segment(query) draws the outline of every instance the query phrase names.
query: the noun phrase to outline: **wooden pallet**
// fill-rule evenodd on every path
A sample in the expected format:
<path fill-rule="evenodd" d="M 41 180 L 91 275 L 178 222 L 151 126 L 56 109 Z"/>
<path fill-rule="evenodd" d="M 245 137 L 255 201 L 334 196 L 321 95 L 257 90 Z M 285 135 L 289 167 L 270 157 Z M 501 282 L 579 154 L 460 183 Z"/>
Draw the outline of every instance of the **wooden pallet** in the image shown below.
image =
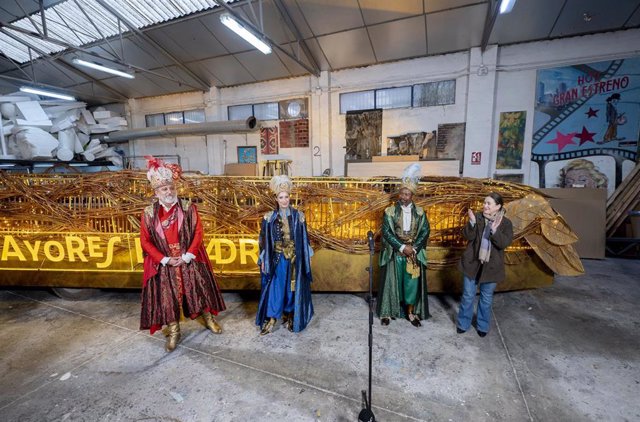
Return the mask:
<path fill-rule="evenodd" d="M 612 237 L 616 231 L 622 224 L 630 212 L 640 205 L 640 164 L 637 164 L 631 172 L 617 188 L 607 201 L 606 216 L 606 231 L 607 237 Z"/>

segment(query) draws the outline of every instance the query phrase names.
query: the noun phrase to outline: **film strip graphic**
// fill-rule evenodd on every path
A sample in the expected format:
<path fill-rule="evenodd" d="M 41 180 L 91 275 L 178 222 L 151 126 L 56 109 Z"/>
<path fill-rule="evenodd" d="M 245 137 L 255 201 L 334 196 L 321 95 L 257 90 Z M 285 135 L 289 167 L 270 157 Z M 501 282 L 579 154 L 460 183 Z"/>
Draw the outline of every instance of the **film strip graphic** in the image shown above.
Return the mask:
<path fill-rule="evenodd" d="M 595 93 L 588 96 L 582 97 L 564 109 L 562 111 L 558 116 L 548 122 L 542 127 L 534 133 L 533 138 L 532 147 L 537 146 L 545 136 L 559 125 L 596 94 Z M 612 77 L 619 69 L 625 60 L 614 60 L 604 73 L 603 71 L 601 78 L 606 79 Z"/>
<path fill-rule="evenodd" d="M 562 153 L 540 154 L 532 154 L 531 161 L 539 164 L 539 187 L 545 187 L 545 173 L 544 169 L 547 163 L 551 161 L 558 161 L 600 155 L 605 155 L 614 157 L 616 164 L 616 187 L 621 181 L 621 175 L 622 171 L 621 164 L 624 159 L 632 160 L 637 162 L 639 154 L 635 151 L 631 151 L 613 147 L 599 147 Z"/>

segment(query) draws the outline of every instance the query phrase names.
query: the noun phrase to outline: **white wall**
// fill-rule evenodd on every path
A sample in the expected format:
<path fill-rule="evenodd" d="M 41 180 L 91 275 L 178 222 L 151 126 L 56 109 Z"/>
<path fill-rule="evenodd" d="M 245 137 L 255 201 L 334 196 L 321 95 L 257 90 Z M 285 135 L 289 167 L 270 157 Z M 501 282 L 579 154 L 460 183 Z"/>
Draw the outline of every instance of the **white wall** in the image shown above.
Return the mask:
<path fill-rule="evenodd" d="M 440 123 L 467 122 L 465 146 L 464 175 L 472 177 L 490 177 L 495 173 L 525 173 L 525 183 L 529 181 L 530 154 L 535 93 L 536 69 L 640 55 L 640 29 L 501 47 L 489 46 L 483 54 L 478 48 L 463 52 L 331 72 L 322 72 L 319 78 L 309 76 L 220 89 L 214 88 L 208 93 L 193 93 L 133 100 L 128 103 L 132 127 L 145 127 L 144 115 L 149 114 L 204 107 L 208 121 L 226 120 L 229 105 L 267 102 L 302 97 L 309 97 L 310 127 L 310 148 L 281 149 L 280 153 L 294 159 L 293 174 L 297 176 L 318 176 L 328 167 L 334 176 L 344 175 L 345 116 L 340 114 L 339 93 L 369 89 L 408 85 L 456 78 L 456 104 L 446 106 L 385 110 L 383 114 L 382 138 L 409 132 L 435 130 Z M 187 170 L 198 170 L 212 174 L 222 174 L 226 147 L 226 163 L 237 162 L 236 146 L 241 145 L 259 145 L 259 131 L 246 135 L 214 135 L 184 139 L 150 139 L 131 142 L 131 153 L 136 155 L 155 154 L 181 154 Z M 498 119 L 501 111 L 527 111 L 523 165 L 521 170 L 495 170 Z M 482 164 L 471 166 L 470 160 L 471 152 L 481 152 Z M 478 67 L 486 65 L 487 75 L 478 74 Z M 273 126 L 277 122 L 263 122 L 263 126 Z"/>
<path fill-rule="evenodd" d="M 193 171 L 198 170 L 210 174 L 210 161 L 207 153 L 203 155 L 203 151 L 208 151 L 207 144 L 207 136 L 190 136 L 177 138 L 142 138 L 129 143 L 129 156 L 141 158 L 137 161 L 138 165 L 144 164 L 142 157 L 146 155 L 160 156 L 165 155 L 180 155 L 181 163 L 185 171 Z M 214 116 L 208 113 L 205 102 L 205 95 L 201 92 L 191 92 L 189 93 L 129 100 L 127 107 L 127 115 L 132 128 L 142 128 L 146 126 L 145 115 L 152 114 L 205 108 L 206 120 L 212 120 Z"/>
<path fill-rule="evenodd" d="M 456 104 L 443 106 L 383 110 L 382 139 L 385 143 L 387 137 L 413 132 L 437 130 L 437 124 L 466 122 L 467 83 L 468 53 L 457 53 L 445 55 L 409 60 L 361 68 L 333 72 L 330 77 L 331 109 L 330 152 L 333 175 L 344 175 L 344 159 L 346 142 L 345 138 L 346 122 L 345 115 L 340 114 L 339 94 L 349 92 L 379 88 L 405 86 L 420 83 L 451 79 L 456 79 Z"/>

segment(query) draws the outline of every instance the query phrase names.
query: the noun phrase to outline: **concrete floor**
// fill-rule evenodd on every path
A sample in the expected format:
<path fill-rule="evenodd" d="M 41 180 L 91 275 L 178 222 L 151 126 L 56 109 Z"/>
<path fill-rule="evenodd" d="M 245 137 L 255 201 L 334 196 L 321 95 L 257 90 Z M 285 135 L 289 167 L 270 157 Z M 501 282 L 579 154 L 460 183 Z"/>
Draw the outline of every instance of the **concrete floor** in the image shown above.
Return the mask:
<path fill-rule="evenodd" d="M 183 322 L 183 342 L 173 354 L 164 352 L 164 336 L 138 331 L 139 291 L 109 292 L 81 303 L 61 300 L 42 290 L 0 290 L 0 420 L 10 421 L 356 421 L 361 407 L 361 390 L 367 387 L 368 307 L 360 296 L 348 294 L 314 294 L 316 316 L 305 332 L 295 335 L 283 329 L 261 338 L 252 321 L 256 310 L 255 295 L 224 294 L 229 308 L 219 319 L 226 332 L 218 337 L 204 330 L 199 321 Z M 387 328 L 374 324 L 374 348 L 373 409 L 378 421 L 640 421 L 640 340 L 637 334 L 640 324 L 640 260 L 609 259 L 602 261 L 584 261 L 587 275 L 572 278 L 558 277 L 554 285 L 544 289 L 495 294 L 493 330 L 482 339 L 473 330 L 458 336 L 453 322 L 458 300 L 447 295 L 429 296 L 432 318 L 418 330 L 405 321 L 395 321 Z"/>

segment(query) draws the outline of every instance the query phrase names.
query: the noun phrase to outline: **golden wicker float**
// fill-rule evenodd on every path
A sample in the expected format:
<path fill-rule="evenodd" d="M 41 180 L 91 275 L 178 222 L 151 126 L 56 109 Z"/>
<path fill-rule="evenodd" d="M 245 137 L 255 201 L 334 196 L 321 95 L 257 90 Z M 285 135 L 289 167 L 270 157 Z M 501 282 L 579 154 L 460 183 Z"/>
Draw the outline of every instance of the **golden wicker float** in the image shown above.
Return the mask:
<path fill-rule="evenodd" d="M 110 288 L 139 288 L 141 284 L 142 256 L 138 235 L 140 214 L 153 197 L 144 173 L 131 171 L 74 174 L 11 174 L 0 171 L 0 284 L 6 286 L 32 286 Z M 516 240 L 507 251 L 507 280 L 499 288 L 505 290 L 539 287 L 552 284 L 553 274 L 573 275 L 582 273 L 583 268 L 572 245 L 577 239 L 564 221 L 535 190 L 526 186 L 491 180 L 459 178 L 431 178 L 424 178 L 414 199 L 426 210 L 431 226 L 428 248 L 428 280 L 430 292 L 458 290 L 461 277 L 455 266 L 464 246 L 460 233 L 469 207 L 479 210 L 486 193 L 493 191 L 503 194 L 509 218 L 513 221 Z M 382 212 L 394 199 L 397 181 L 386 179 L 313 178 L 294 178 L 293 204 L 305 212 L 311 240 L 316 253 L 313 260 L 314 291 L 364 291 L 368 289 L 369 253 L 366 240 L 369 229 L 375 233 L 378 247 Z M 197 204 L 205 231 L 204 244 L 223 289 L 259 289 L 259 274 L 257 265 L 259 224 L 263 214 L 277 204 L 268 189 L 268 180 L 198 175 L 185 175 L 179 189 L 179 195 Z"/>

